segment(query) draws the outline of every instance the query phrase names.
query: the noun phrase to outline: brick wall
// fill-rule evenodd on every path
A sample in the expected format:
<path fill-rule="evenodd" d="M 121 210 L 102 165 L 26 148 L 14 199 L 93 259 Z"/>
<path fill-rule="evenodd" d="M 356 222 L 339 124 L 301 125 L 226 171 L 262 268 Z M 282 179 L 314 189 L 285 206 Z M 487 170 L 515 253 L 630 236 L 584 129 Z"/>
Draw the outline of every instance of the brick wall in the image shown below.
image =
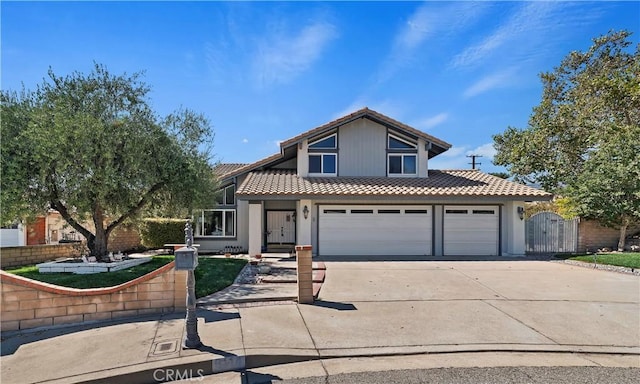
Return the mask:
<path fill-rule="evenodd" d="M 597 221 L 589 220 L 581 220 L 579 224 L 578 237 L 578 252 L 583 253 L 588 251 L 593 252 L 605 247 L 606 247 L 616 251 L 620 233 L 618 229 L 614 229 L 602 226 Z M 637 227 L 632 227 L 627 230 L 627 235 L 629 235 L 640 229 Z"/>
<path fill-rule="evenodd" d="M 70 244 L 41 245 L 14 247 L 4 247 L 0 248 L 0 268 L 13 267 L 17 266 L 30 265 L 44 262 L 66 257 L 75 257 L 80 256 L 80 251 L 78 247 Z"/>
<path fill-rule="evenodd" d="M 61 287 L 25 278 L 0 271 L 2 314 L 0 330 L 7 331 L 97 320 L 108 320 L 123 317 L 184 310 L 186 306 L 186 271 L 174 271 L 174 261 L 159 269 L 139 278 L 115 287 L 92 289 L 77 289 Z"/>

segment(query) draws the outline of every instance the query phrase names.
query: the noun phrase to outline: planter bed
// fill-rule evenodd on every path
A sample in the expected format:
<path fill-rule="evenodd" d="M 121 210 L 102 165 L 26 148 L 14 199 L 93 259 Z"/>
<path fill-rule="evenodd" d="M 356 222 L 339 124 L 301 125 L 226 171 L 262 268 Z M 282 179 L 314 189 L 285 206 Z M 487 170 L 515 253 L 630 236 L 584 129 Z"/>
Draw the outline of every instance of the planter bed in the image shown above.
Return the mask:
<path fill-rule="evenodd" d="M 38 264 L 36 265 L 38 269 L 39 273 L 64 273 L 87 274 L 92 274 L 104 272 L 113 272 L 129 268 L 151 261 L 151 257 L 145 257 L 143 258 L 135 258 L 112 262 L 78 262 L 74 259 L 69 259 L 57 261 Z"/>

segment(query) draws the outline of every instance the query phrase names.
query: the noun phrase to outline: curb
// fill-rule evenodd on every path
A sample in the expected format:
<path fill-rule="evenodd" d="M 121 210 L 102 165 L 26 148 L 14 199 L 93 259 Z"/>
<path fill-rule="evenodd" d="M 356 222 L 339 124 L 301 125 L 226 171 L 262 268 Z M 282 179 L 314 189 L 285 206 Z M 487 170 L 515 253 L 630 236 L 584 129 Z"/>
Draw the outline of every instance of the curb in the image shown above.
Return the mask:
<path fill-rule="evenodd" d="M 138 384 L 158 383 L 173 380 L 165 380 L 170 377 L 196 380 L 200 377 L 220 373 L 245 370 L 246 366 L 246 356 L 227 356 L 213 359 L 209 358 L 205 359 L 201 356 L 186 358 L 178 358 L 162 361 L 149 362 L 133 366 L 116 368 L 79 375 L 49 380 L 40 382 L 50 384 L 84 383 L 89 384 L 110 384 L 115 382 L 119 383 Z M 188 362 L 180 362 L 180 360 L 192 360 Z"/>
<path fill-rule="evenodd" d="M 56 379 L 42 382 L 50 384 L 75 383 L 106 384 L 116 382 L 124 382 L 134 384 L 157 383 L 165 381 L 166 375 L 171 374 L 174 378 L 197 380 L 201 377 L 225 372 L 240 371 L 278 365 L 331 359 L 431 355 L 446 354 L 500 352 L 505 353 L 547 353 L 552 354 L 583 353 L 605 355 L 619 355 L 640 356 L 640 347 L 556 346 L 543 345 L 540 349 L 533 345 L 478 345 L 442 345 L 440 346 L 419 346 L 391 348 L 385 351 L 385 348 L 365 348 L 357 351 L 351 349 L 345 350 L 355 353 L 335 353 L 323 354 L 322 351 L 312 350 L 320 353 L 315 355 L 305 354 L 294 354 L 278 355 L 254 354 L 226 356 L 212 359 L 205 359 L 201 356 L 188 357 L 145 363 L 134 366 L 124 367 L 89 373 L 77 376 Z"/>

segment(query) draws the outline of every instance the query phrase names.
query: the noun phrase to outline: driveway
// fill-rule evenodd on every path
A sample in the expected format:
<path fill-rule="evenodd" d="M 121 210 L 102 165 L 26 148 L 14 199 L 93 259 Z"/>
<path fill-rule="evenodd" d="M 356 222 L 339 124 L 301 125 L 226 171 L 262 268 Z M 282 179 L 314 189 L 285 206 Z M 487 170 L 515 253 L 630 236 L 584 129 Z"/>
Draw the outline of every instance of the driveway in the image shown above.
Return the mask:
<path fill-rule="evenodd" d="M 365 261 L 326 261 L 327 276 L 316 305 L 300 305 L 299 309 L 320 356 L 337 356 L 373 352 L 378 353 L 448 351 L 516 350 L 528 351 L 584 351 L 640 353 L 640 277 L 544 261 Z"/>

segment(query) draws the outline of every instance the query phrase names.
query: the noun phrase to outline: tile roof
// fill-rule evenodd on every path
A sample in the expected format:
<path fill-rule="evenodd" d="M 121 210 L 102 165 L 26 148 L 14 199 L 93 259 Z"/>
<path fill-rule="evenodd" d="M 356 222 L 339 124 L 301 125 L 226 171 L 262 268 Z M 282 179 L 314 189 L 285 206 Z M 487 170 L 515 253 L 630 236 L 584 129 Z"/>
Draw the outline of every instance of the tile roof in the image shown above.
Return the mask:
<path fill-rule="evenodd" d="M 221 163 L 214 166 L 213 171 L 219 178 L 225 178 L 225 176 L 245 167 L 250 164 L 238 163 Z"/>
<path fill-rule="evenodd" d="M 298 177 L 294 171 L 284 170 L 269 170 L 250 173 L 246 180 L 237 190 L 238 196 L 307 196 L 396 197 L 505 197 L 518 197 L 539 200 L 550 200 L 552 195 L 541 190 L 506 180 L 475 170 L 450 170 L 444 171 L 430 170 L 428 178 L 353 177 Z"/>

